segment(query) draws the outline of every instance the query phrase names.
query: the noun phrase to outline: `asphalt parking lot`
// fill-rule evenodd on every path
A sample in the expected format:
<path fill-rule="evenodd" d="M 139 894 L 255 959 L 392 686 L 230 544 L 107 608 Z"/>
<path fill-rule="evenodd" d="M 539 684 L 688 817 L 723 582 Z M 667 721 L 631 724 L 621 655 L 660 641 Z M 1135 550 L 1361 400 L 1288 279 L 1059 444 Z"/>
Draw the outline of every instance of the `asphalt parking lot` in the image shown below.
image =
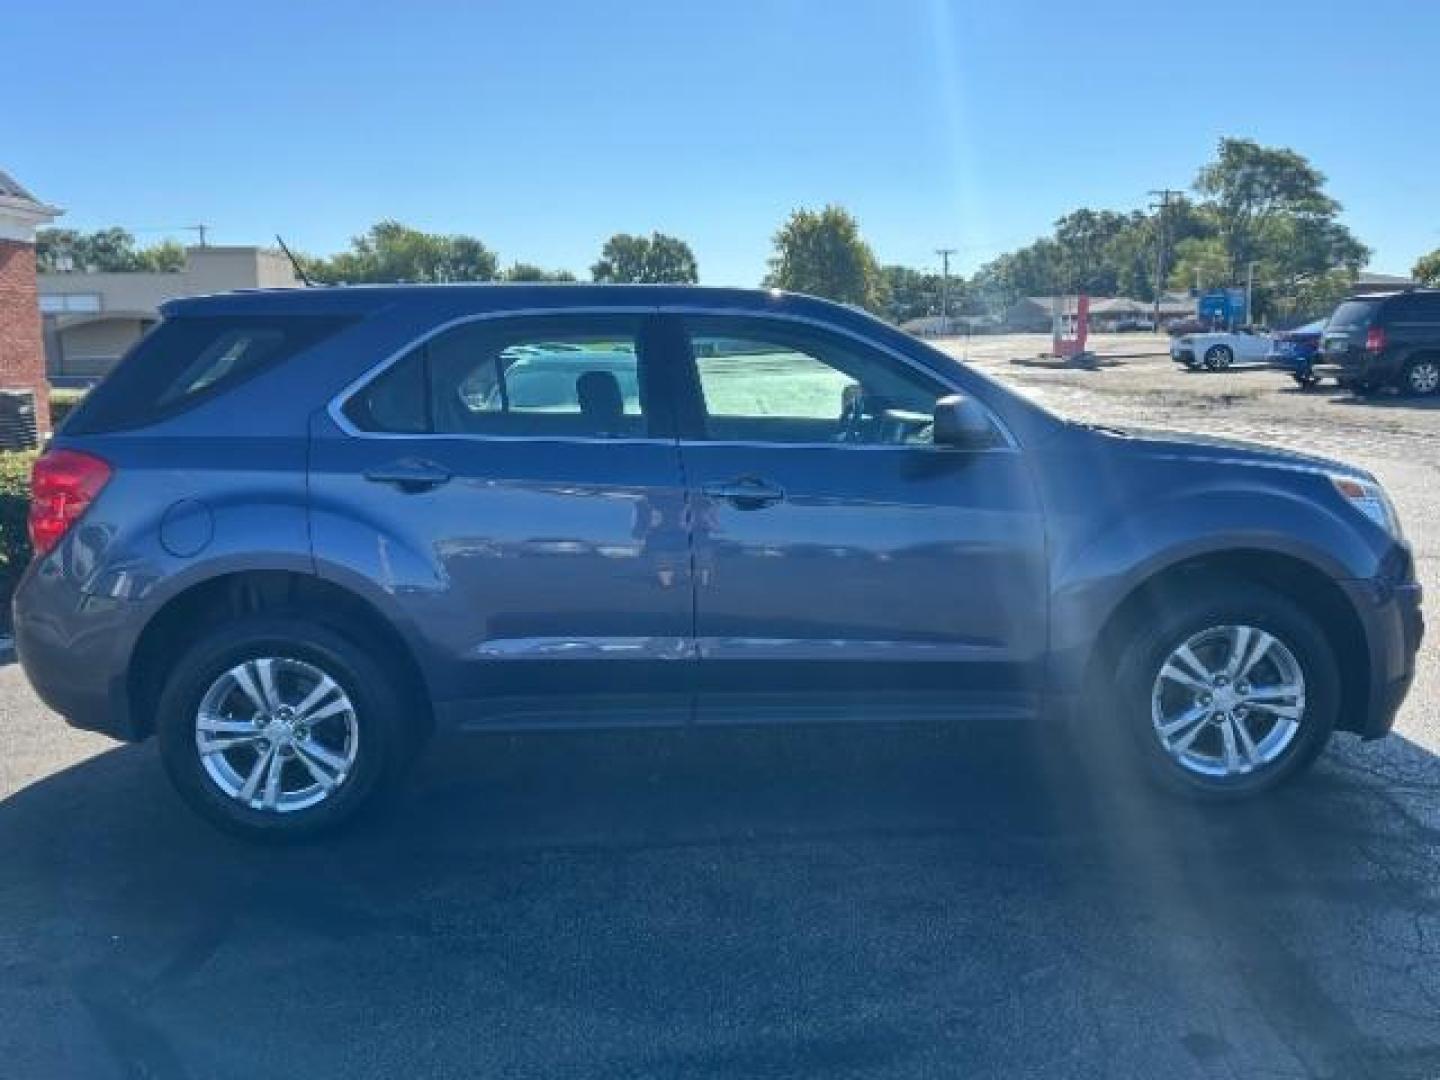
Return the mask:
<path fill-rule="evenodd" d="M 35 701 L 13 663 L 0 668 L 0 1077 L 494 1076 L 499 1077 L 1434 1077 L 1440 1074 L 1440 670 L 1431 641 L 1394 738 L 1368 745 L 1342 737 L 1308 780 L 1265 802 L 1220 812 L 1126 791 L 1087 742 L 1037 730 L 894 728 L 454 739 L 428 755 L 387 814 L 326 845 L 264 851 L 218 836 L 184 810 L 165 784 L 152 746 L 124 747 L 67 730 Z M 1390 398 L 1361 404 L 1331 391 L 1301 395 L 1272 372 L 1183 375 L 1161 356 L 1130 356 L 1081 372 L 1031 363 L 1039 338 L 949 343 L 988 371 L 1078 419 L 1207 430 L 1342 456 L 1374 469 L 1396 498 L 1430 596 L 1440 595 L 1440 407 Z M 1099 338 L 1102 353 L 1154 353 L 1152 338 Z"/>

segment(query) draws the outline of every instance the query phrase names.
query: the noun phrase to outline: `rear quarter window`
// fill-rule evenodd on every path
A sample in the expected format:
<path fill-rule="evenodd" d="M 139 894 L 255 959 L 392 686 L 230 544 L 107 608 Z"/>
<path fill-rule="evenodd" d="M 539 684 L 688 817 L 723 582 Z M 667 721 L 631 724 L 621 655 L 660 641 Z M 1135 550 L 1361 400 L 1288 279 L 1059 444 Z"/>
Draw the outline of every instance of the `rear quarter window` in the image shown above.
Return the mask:
<path fill-rule="evenodd" d="M 88 434 L 140 428 L 181 413 L 229 390 L 336 333 L 350 320 L 323 316 L 178 317 L 164 321 L 133 347 L 109 375 L 66 420 L 63 430 L 70 434 Z"/>
<path fill-rule="evenodd" d="M 1357 301 L 1345 301 L 1338 306 L 1327 323 L 1326 330 L 1350 330 L 1367 327 L 1371 322 L 1379 305 L 1375 302 Z"/>

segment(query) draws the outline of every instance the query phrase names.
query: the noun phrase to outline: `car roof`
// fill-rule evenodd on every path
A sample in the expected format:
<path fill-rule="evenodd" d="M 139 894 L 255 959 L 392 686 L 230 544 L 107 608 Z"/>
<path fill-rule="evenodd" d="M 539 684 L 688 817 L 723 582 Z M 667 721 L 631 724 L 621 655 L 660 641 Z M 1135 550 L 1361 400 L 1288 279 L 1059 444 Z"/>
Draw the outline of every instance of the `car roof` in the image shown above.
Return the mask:
<path fill-rule="evenodd" d="M 1360 293 L 1346 297 L 1344 302 L 1367 301 L 1385 301 L 1404 296 L 1440 297 L 1440 289 L 1424 287 L 1380 292 Z"/>
<path fill-rule="evenodd" d="M 677 285 L 519 283 L 332 285 L 305 288 L 259 289 L 173 299 L 160 307 L 166 317 L 197 317 L 223 315 L 364 316 L 398 306 L 480 314 L 513 310 L 542 313 L 547 309 L 685 307 L 723 311 L 783 312 L 842 322 L 849 318 L 869 319 L 863 312 L 820 298 L 776 290 Z"/>

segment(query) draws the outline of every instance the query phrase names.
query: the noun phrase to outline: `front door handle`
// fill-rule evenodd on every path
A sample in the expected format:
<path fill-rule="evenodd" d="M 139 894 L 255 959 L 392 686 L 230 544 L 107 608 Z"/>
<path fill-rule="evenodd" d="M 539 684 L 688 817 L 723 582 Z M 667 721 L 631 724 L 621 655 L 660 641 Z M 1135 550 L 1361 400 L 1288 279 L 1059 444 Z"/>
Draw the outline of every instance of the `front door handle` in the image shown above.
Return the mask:
<path fill-rule="evenodd" d="M 372 468 L 364 473 L 365 480 L 395 486 L 406 492 L 421 492 L 441 486 L 452 478 L 452 472 L 434 462 L 421 459 L 408 458 L 391 462 Z"/>
<path fill-rule="evenodd" d="M 705 484 L 702 488 L 703 494 L 710 498 L 729 502 L 737 508 L 746 510 L 757 509 L 783 501 L 786 496 L 782 488 L 756 477 L 742 477 L 731 481 Z"/>

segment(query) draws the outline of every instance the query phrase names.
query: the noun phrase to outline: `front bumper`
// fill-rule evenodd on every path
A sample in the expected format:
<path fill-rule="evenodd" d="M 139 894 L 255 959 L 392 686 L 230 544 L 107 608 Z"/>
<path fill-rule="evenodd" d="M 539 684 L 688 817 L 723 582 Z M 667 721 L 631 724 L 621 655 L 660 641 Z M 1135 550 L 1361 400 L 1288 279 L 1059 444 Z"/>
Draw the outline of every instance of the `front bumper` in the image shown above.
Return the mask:
<path fill-rule="evenodd" d="M 1406 580 L 1395 582 L 1380 578 L 1342 583 L 1361 620 L 1367 645 L 1370 676 L 1362 699 L 1354 702 L 1364 708 L 1360 713 L 1342 717 L 1339 726 L 1368 739 L 1380 738 L 1390 731 L 1415 676 L 1415 661 L 1425 630 L 1422 609 L 1423 592 L 1421 586 L 1407 576 Z"/>

